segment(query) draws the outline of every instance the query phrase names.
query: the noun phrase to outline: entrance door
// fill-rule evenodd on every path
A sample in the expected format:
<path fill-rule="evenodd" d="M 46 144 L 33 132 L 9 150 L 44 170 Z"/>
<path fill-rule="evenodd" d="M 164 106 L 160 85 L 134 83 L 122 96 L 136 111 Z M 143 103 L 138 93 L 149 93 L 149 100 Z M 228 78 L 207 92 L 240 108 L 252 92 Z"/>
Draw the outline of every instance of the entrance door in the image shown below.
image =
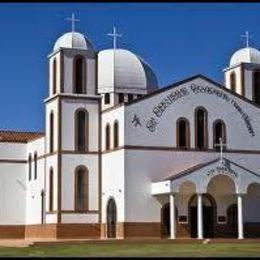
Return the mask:
<path fill-rule="evenodd" d="M 227 210 L 227 223 L 232 237 L 237 237 L 238 228 L 238 224 L 237 219 L 238 218 L 237 213 L 237 205 L 235 204 L 233 204 L 229 206 Z"/>
<path fill-rule="evenodd" d="M 202 199 L 203 205 L 203 234 L 205 238 L 210 238 L 214 237 L 214 217 L 215 211 L 214 209 L 213 198 L 209 198 L 209 196 L 207 195 L 203 195 L 203 201 Z M 190 201 L 189 204 L 190 224 L 190 229 L 191 237 L 197 237 L 197 196 L 193 196 Z"/>
<path fill-rule="evenodd" d="M 114 199 L 110 199 L 108 202 L 107 207 L 107 237 L 110 238 L 116 238 L 116 228 L 117 214 L 116 205 Z"/>

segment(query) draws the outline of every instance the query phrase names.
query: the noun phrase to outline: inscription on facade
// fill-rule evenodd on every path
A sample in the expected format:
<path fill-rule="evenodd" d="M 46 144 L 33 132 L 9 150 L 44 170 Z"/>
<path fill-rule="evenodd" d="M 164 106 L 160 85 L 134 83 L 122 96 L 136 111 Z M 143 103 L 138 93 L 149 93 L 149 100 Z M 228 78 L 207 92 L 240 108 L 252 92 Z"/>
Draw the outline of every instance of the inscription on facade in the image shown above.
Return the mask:
<path fill-rule="evenodd" d="M 215 89 L 217 88 L 207 86 L 203 86 L 192 83 L 189 88 L 185 87 L 173 91 L 161 100 L 157 105 L 153 107 L 152 112 L 152 116 L 147 119 L 144 119 L 145 125 L 147 129 L 151 132 L 155 132 L 160 121 L 163 115 L 169 106 L 189 95 L 193 94 L 197 95 L 198 94 L 203 94 L 212 95 L 223 100 L 228 103 L 230 103 L 235 110 L 239 114 L 241 118 L 244 122 L 250 135 L 253 137 L 255 136 L 255 132 L 251 123 L 251 119 L 248 115 L 235 100 L 228 96 L 225 92 L 220 89 Z M 137 123 L 132 121 L 136 127 Z M 140 119 L 138 125 L 142 126 L 141 125 Z"/>
<path fill-rule="evenodd" d="M 233 170 L 230 168 L 226 166 L 218 166 L 215 168 L 210 170 L 206 173 L 208 177 L 212 177 L 219 174 L 222 174 L 230 176 L 237 177 L 237 173 Z"/>

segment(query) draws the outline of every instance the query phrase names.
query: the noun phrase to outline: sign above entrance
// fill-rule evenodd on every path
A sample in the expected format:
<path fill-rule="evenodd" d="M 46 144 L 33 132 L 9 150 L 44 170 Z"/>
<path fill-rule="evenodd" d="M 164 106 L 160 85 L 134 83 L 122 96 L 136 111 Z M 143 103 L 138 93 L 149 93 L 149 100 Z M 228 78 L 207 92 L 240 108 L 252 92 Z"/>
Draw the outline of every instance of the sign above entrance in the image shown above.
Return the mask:
<path fill-rule="evenodd" d="M 208 171 L 206 174 L 208 177 L 211 177 L 221 174 L 227 175 L 231 177 L 235 177 L 235 179 L 238 175 L 235 171 L 226 165 L 221 165 L 223 166 L 218 166 Z"/>

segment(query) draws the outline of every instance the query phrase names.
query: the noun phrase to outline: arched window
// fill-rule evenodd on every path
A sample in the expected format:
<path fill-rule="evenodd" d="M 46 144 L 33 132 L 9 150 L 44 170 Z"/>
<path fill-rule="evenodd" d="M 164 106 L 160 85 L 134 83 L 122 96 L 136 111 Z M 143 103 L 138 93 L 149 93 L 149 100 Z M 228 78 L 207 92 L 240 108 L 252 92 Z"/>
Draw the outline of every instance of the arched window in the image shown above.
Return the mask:
<path fill-rule="evenodd" d="M 56 94 L 57 88 L 56 90 L 57 82 L 57 65 L 56 58 L 54 58 L 53 63 L 53 71 L 52 75 L 53 74 L 52 76 L 53 80 L 53 84 L 52 88 L 53 92 L 53 95 Z"/>
<path fill-rule="evenodd" d="M 231 90 L 235 92 L 236 90 L 236 76 L 235 72 L 232 72 L 230 75 L 230 84 Z"/>
<path fill-rule="evenodd" d="M 52 111 L 50 114 L 50 122 L 49 122 L 50 124 L 49 129 L 50 127 L 49 131 L 50 133 L 49 132 L 50 138 L 49 136 L 50 140 L 49 147 L 50 153 L 52 153 L 54 149 L 54 116 Z"/>
<path fill-rule="evenodd" d="M 54 179 L 53 168 L 51 168 L 49 174 L 49 211 L 53 211 L 53 195 L 54 191 L 53 193 L 54 185 Z"/>
<path fill-rule="evenodd" d="M 31 154 L 29 154 L 28 163 L 28 176 L 29 182 L 31 180 L 32 176 L 32 158 Z"/>
<path fill-rule="evenodd" d="M 110 126 L 108 123 L 105 129 L 105 144 L 106 150 L 109 150 L 110 148 Z"/>
<path fill-rule="evenodd" d="M 123 93 L 119 93 L 119 103 L 123 103 L 124 101 L 124 94 Z"/>
<path fill-rule="evenodd" d="M 115 121 L 114 124 L 114 148 L 117 148 L 119 143 L 119 128 L 118 121 Z"/>
<path fill-rule="evenodd" d="M 223 144 L 226 144 L 226 130 L 225 123 L 221 120 L 216 120 L 213 124 L 213 147 L 218 150 L 220 149 L 220 145 L 219 147 L 220 141 L 220 137 L 222 140 Z M 225 148 L 225 146 L 222 147 Z"/>
<path fill-rule="evenodd" d="M 195 144 L 197 149 L 206 149 L 208 146 L 208 136 L 207 117 L 207 112 L 205 108 L 200 107 L 195 110 Z"/>
<path fill-rule="evenodd" d="M 80 166 L 76 169 L 75 174 L 75 211 L 87 211 L 88 209 L 88 172 L 86 168 L 82 166 Z"/>
<path fill-rule="evenodd" d="M 106 104 L 110 104 L 110 93 L 105 93 L 104 100 L 105 98 L 104 103 Z"/>
<path fill-rule="evenodd" d="M 260 105 L 260 71 L 255 71 L 253 75 L 254 75 L 253 78 L 254 76 L 253 83 L 253 100 L 256 104 Z"/>
<path fill-rule="evenodd" d="M 78 94 L 84 94 L 85 92 L 85 72 L 86 74 L 85 62 L 84 58 L 80 56 L 78 56 L 74 58 L 74 81 L 75 93 Z"/>
<path fill-rule="evenodd" d="M 188 120 L 184 118 L 181 118 L 177 120 L 177 124 L 176 129 L 177 127 L 177 135 L 176 133 L 177 141 L 177 147 L 180 148 L 186 149 L 189 148 L 190 144 L 190 129 L 189 122 Z"/>
<path fill-rule="evenodd" d="M 85 151 L 87 150 L 88 142 L 88 114 L 86 111 L 80 110 L 75 113 L 75 150 L 80 151 Z"/>
<path fill-rule="evenodd" d="M 38 164 L 37 152 L 35 152 L 34 155 L 34 178 L 36 181 L 37 177 L 37 162 Z"/>

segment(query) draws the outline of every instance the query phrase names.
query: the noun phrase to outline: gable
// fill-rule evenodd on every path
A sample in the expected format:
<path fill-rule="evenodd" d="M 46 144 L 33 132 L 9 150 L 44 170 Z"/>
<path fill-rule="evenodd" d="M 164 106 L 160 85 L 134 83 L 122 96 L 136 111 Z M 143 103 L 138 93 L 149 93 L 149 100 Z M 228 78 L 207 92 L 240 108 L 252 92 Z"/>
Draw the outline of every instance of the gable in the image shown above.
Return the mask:
<path fill-rule="evenodd" d="M 257 137 L 260 137 L 260 131 L 259 127 L 260 123 L 259 107 L 251 102 L 203 76 L 196 76 L 163 89 L 131 103 L 125 106 L 126 140 L 130 144 L 148 144 L 160 145 L 175 146 L 174 139 L 175 128 L 174 127 L 178 118 L 183 117 L 188 119 L 192 128 L 190 132 L 194 133 L 194 111 L 196 107 L 203 106 L 208 112 L 208 122 L 209 142 L 212 138 L 212 125 L 215 120 L 220 119 L 226 123 L 229 140 L 233 149 L 239 149 L 239 147 L 247 149 L 258 149 L 260 144 Z M 241 138 L 248 138 L 247 142 L 242 142 Z M 229 135 L 231 132 L 236 133 L 237 137 Z M 138 143 L 134 143 L 138 138 Z"/>

